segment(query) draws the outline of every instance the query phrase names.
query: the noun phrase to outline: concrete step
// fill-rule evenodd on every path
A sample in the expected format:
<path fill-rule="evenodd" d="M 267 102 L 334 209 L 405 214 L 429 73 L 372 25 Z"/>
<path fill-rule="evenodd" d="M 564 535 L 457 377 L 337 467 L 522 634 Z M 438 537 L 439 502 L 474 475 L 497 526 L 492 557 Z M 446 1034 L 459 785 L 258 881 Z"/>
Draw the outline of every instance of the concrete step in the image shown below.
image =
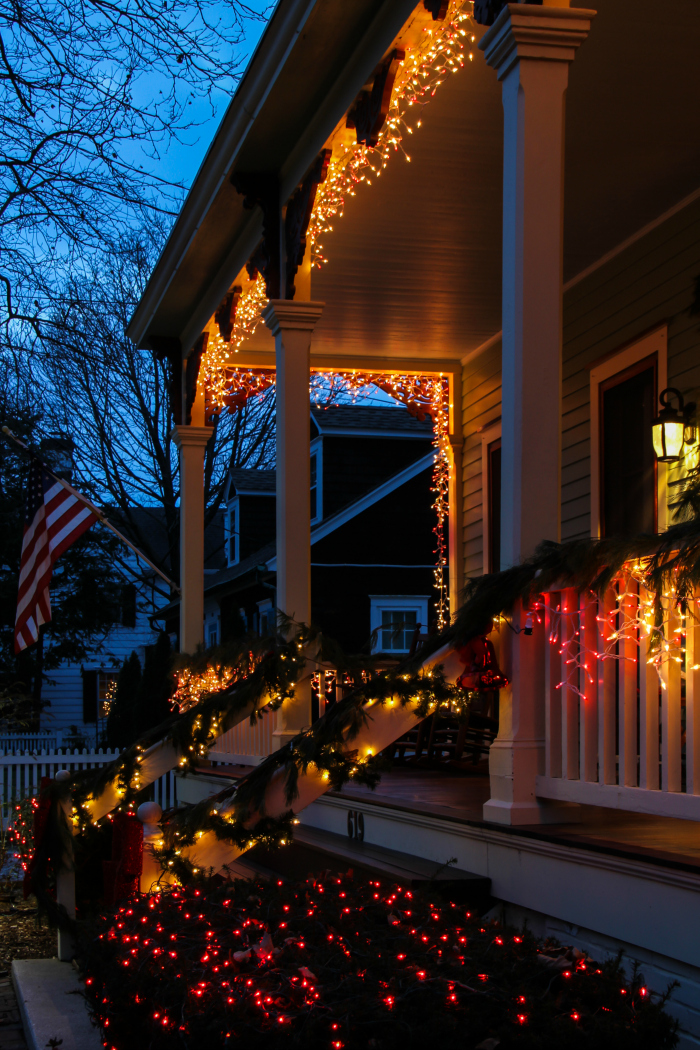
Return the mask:
<path fill-rule="evenodd" d="M 30 1050 L 43 1050 L 50 1045 L 60 1046 L 60 1050 L 103 1050 L 103 1044 L 98 1029 L 92 1026 L 82 994 L 82 986 L 72 964 L 54 959 L 15 960 L 12 964 L 12 981 L 16 992 L 26 1040 Z"/>

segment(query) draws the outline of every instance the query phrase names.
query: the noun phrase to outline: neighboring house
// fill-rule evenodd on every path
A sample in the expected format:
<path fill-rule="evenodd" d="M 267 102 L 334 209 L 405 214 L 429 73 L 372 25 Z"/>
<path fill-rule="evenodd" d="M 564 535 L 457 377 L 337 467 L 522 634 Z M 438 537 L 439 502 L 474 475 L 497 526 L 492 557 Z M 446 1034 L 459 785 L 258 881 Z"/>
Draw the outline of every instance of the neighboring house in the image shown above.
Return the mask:
<path fill-rule="evenodd" d="M 294 423 L 305 415 L 309 372 L 448 377 L 450 385 L 450 588 L 455 612 L 462 580 L 518 565 L 545 540 L 624 535 L 641 528 L 662 532 L 670 520 L 668 484 L 694 457 L 670 466 L 654 457 L 650 426 L 669 385 L 692 401 L 700 384 L 700 161 L 697 3 L 658 6 L 649 0 L 613 0 L 592 13 L 560 0 L 526 3 L 478 0 L 464 29 L 467 55 L 438 60 L 458 34 L 446 24 L 460 4 L 383 0 L 337 6 L 334 0 L 280 0 L 243 76 L 131 323 L 129 335 L 145 349 L 167 344 L 193 371 L 207 339 L 216 342 L 222 310 L 250 289 L 250 270 L 267 280 L 265 324 L 239 343 L 226 380 L 250 370 L 228 397 L 231 404 L 255 369 L 261 383 L 276 369 L 278 416 L 277 592 L 284 611 L 293 612 L 309 575 L 330 535 L 308 546 L 306 525 L 294 534 L 295 499 L 311 453 L 308 431 Z M 539 622 L 518 606 L 497 640 L 509 687 L 500 691 L 500 730 L 481 775 L 447 780 L 413 771 L 409 783 L 390 775 L 372 795 L 354 786 L 319 797 L 300 812 L 300 835 L 330 855 L 362 814 L 364 843 L 352 843 L 374 864 L 385 847 L 440 866 L 454 856 L 460 868 L 491 879 L 491 893 L 509 919 L 601 957 L 621 951 L 628 965 L 638 959 L 647 984 L 660 993 L 677 977 L 670 1005 L 682 1023 L 682 1049 L 700 1046 L 700 949 L 693 919 L 700 905 L 700 725 L 699 630 L 687 623 L 685 658 L 664 663 L 664 689 L 648 667 L 643 630 L 625 647 L 608 627 L 605 600 L 554 588 L 546 616 L 574 634 L 587 666 L 573 670 Z M 306 700 L 257 742 L 236 727 L 228 751 L 258 759 L 312 720 Z M 196 604 L 205 588 L 201 549 L 185 541 L 183 552 Z M 190 465 L 211 403 L 192 397 Z M 216 789 L 214 776 L 182 782 L 190 801 Z M 201 502 L 202 467 L 192 468 L 184 501 Z M 311 272 L 309 252 L 321 237 L 327 264 Z M 376 146 L 375 163 L 380 179 L 363 166 L 359 150 Z M 420 67 L 410 65 L 426 40 L 437 49 Z M 313 191 L 322 196 L 332 218 L 313 212 Z M 612 636 L 619 649 L 612 661 L 601 658 Z M 396 523 L 397 539 L 413 525 L 403 514 Z M 349 522 L 342 541 L 357 542 Z M 367 450 L 367 470 L 380 442 Z"/>
<path fill-rule="evenodd" d="M 435 515 L 432 505 L 433 427 L 428 419 L 422 423 L 400 408 L 341 405 L 311 409 L 311 466 L 310 473 L 312 622 L 351 652 L 368 651 L 374 631 L 372 650 L 404 655 L 409 650 L 416 630 L 426 634 L 434 622 Z M 233 468 L 229 474 L 226 493 L 226 567 L 205 577 L 205 643 L 212 646 L 248 629 L 261 633 L 274 628 L 275 600 L 276 471 Z M 174 630 L 179 603 L 173 603 L 158 614 Z"/>
<path fill-rule="evenodd" d="M 135 650 L 143 666 L 146 647 L 155 642 L 162 627 L 154 618 L 159 608 L 170 600 L 167 585 L 125 546 L 120 561 L 120 572 L 123 577 L 118 621 L 102 638 L 96 639 L 92 650 L 80 664 L 64 664 L 48 672 L 42 690 L 42 699 L 46 705 L 41 716 L 41 729 L 61 733 L 64 737 L 83 738 L 91 747 L 101 741 L 106 727 L 107 706 L 123 661 Z M 135 508 L 130 512 L 132 523 L 149 528 L 152 550 L 158 551 L 159 545 L 153 538 L 162 537 L 162 564 L 167 565 L 167 546 L 162 512 L 155 508 Z M 207 531 L 207 571 L 216 572 L 223 561 L 223 514 L 219 514 Z M 137 543 L 137 535 L 126 521 L 119 525 L 133 541 Z"/>

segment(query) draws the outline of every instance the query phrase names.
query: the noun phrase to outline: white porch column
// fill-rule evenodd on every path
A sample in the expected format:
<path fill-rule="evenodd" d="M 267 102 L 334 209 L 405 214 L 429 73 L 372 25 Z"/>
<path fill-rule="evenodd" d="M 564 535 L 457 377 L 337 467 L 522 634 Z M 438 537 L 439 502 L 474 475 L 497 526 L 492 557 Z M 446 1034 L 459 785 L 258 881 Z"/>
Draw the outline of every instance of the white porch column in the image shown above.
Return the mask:
<path fill-rule="evenodd" d="M 478 45 L 501 81 L 504 112 L 502 427 L 502 470 L 501 565 L 506 568 L 531 555 L 540 541 L 560 538 L 560 452 L 563 249 L 564 114 L 569 65 L 588 34 L 595 11 L 569 8 L 567 0 L 545 0 L 543 5 L 509 3 Z M 491 800 L 484 806 L 484 818 L 508 824 L 532 823 L 550 818 L 550 812 L 535 801 L 535 777 L 543 760 L 544 706 L 543 677 L 535 665 L 543 660 L 536 637 L 505 631 L 503 665 L 513 685 L 501 694 L 501 730 L 490 752 Z M 514 617 L 514 626 L 524 619 L 519 611 Z"/>
<path fill-rule="evenodd" d="M 323 309 L 324 303 L 298 300 L 271 300 L 263 313 L 265 323 L 275 337 L 276 353 L 276 494 L 277 608 L 300 622 L 309 623 L 311 615 L 310 560 L 310 397 L 309 390 L 311 337 Z M 307 678 L 298 685 L 294 703 L 286 703 L 278 713 L 277 729 L 274 734 L 277 746 L 282 746 L 302 728 L 311 725 L 311 680 Z"/>
<path fill-rule="evenodd" d="M 212 435 L 212 429 L 203 426 L 177 425 L 173 431 L 173 439 L 179 448 L 180 470 L 180 582 L 181 592 L 180 615 L 180 651 L 191 653 L 204 641 L 203 617 L 204 593 L 204 455 L 205 447 Z"/>

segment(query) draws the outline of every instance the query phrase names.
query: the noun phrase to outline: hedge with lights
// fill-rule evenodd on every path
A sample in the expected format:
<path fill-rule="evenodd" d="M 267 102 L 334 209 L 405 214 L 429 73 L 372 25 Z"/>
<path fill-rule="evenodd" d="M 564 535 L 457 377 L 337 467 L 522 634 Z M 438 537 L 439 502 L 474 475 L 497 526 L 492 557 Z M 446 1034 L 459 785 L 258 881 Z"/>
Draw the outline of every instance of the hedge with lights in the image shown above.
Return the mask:
<path fill-rule="evenodd" d="M 597 964 L 583 953 L 478 919 L 464 907 L 441 899 L 437 886 L 421 891 L 357 878 L 350 871 L 344 877 L 328 873 L 303 883 L 260 882 L 204 883 L 199 887 L 134 898 L 83 931 L 79 954 L 88 1005 L 108 1050 L 169 1050 L 174 1045 L 186 1048 L 242 1046 L 249 1050 L 416 1050 L 438 1045 L 442 1050 L 546 1050 L 565 1046 L 570 1050 L 670 1050 L 677 1044 L 676 1023 L 664 1009 L 667 996 L 651 995 L 639 971 L 626 980 L 618 960 Z"/>

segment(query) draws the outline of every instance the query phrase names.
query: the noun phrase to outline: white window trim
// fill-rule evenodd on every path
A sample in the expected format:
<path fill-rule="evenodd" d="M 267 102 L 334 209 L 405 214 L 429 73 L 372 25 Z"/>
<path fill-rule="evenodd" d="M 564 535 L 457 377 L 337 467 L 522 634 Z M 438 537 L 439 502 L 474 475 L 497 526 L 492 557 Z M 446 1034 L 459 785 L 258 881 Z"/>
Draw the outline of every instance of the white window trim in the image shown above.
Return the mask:
<path fill-rule="evenodd" d="M 312 526 L 321 522 L 323 518 L 323 445 L 322 440 L 319 436 L 311 442 L 310 451 L 310 457 L 316 456 L 316 502 L 317 512 L 316 516 L 312 518 L 310 522 Z"/>
<path fill-rule="evenodd" d="M 240 559 L 240 504 L 237 496 L 228 505 L 226 517 L 226 522 L 225 535 L 227 566 L 230 567 L 239 563 Z M 230 541 L 232 535 L 234 540 L 234 560 L 230 557 L 231 545 Z"/>
<path fill-rule="evenodd" d="M 429 596 L 419 595 L 369 595 L 370 601 L 370 626 L 372 632 L 377 631 L 372 650 L 373 652 L 382 651 L 380 643 L 379 630 L 382 625 L 382 612 L 387 611 L 415 611 L 417 615 L 417 621 L 426 632 L 428 627 L 428 610 Z M 399 654 L 408 652 L 408 650 L 391 649 L 391 653 Z"/>
<path fill-rule="evenodd" d="M 489 509 L 490 503 L 490 483 L 488 453 L 489 445 L 502 438 L 502 430 L 501 423 L 499 422 L 490 426 L 482 432 L 481 437 L 482 498 L 482 532 L 483 574 L 489 573 L 490 551 Z"/>
<path fill-rule="evenodd" d="M 667 326 L 663 325 L 592 367 L 590 373 L 590 425 L 591 429 L 590 454 L 591 532 L 592 538 L 597 539 L 601 537 L 600 444 L 600 430 L 599 391 L 600 385 L 617 374 L 624 371 L 646 358 L 655 355 L 657 362 L 657 396 L 667 385 Z M 667 479 L 666 464 L 657 463 L 657 528 L 660 533 L 668 527 L 667 502 Z"/>

